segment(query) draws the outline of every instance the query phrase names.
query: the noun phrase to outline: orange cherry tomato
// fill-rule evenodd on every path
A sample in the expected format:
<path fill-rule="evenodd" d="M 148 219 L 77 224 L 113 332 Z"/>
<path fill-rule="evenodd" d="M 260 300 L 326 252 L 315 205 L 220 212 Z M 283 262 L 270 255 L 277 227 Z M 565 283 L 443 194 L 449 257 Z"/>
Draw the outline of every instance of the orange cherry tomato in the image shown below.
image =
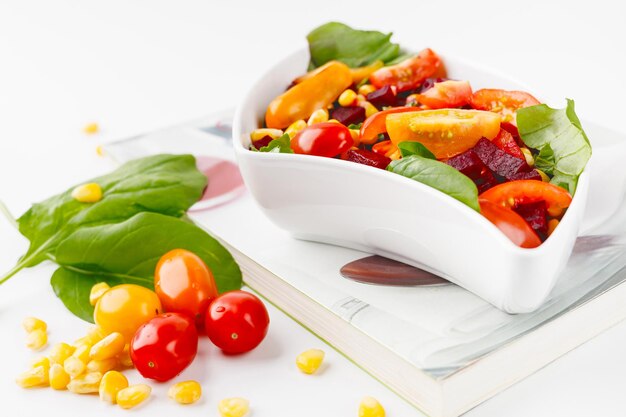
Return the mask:
<path fill-rule="evenodd" d="M 497 204 L 485 199 L 479 199 L 481 214 L 485 217 L 492 223 L 516 245 L 525 248 L 533 248 L 540 245 L 541 241 L 537 234 L 525 220 L 518 214 L 511 209 Z"/>
<path fill-rule="evenodd" d="M 433 153 L 437 159 L 449 158 L 459 154 L 475 146 L 482 137 L 492 140 L 500 130 L 500 117 L 496 114 L 489 112 L 474 110 L 450 109 L 440 109 L 438 110 L 426 110 L 394 114 L 389 114 L 386 119 L 386 125 L 388 134 L 395 147 L 402 141 L 416 141 L 421 143 Z"/>
<path fill-rule="evenodd" d="M 432 109 L 453 108 L 461 107 L 470 103 L 472 96 L 472 90 L 469 82 L 465 81 L 446 80 L 448 81 L 437 82 L 429 89 L 418 95 L 418 101 Z"/>
<path fill-rule="evenodd" d="M 503 123 L 506 123 L 516 127 L 516 111 L 520 108 L 541 104 L 537 99 L 528 93 L 521 91 L 510 91 L 498 89 L 482 89 L 473 93 L 471 100 L 471 106 L 475 109 L 495 112 L 501 115 Z"/>
<path fill-rule="evenodd" d="M 364 121 L 360 131 L 360 143 L 367 144 L 372 144 L 376 142 L 379 134 L 387 132 L 386 123 L 387 115 L 395 113 L 410 112 L 414 112 L 418 109 L 414 107 L 396 107 L 375 113 Z"/>
<path fill-rule="evenodd" d="M 553 217 L 558 217 L 562 215 L 566 208 L 571 204 L 572 198 L 568 191 L 560 187 L 550 183 L 534 180 L 516 180 L 500 184 L 482 193 L 479 197 L 482 199 L 507 208 L 515 208 L 517 205 L 533 203 L 540 201 L 545 201 L 548 214 Z"/>
<path fill-rule="evenodd" d="M 218 296 L 218 289 L 211 271 L 200 257 L 189 251 L 182 249 L 174 249 L 162 256 L 155 269 L 155 290 L 166 311 L 184 314 L 194 320 L 197 326 L 201 327 L 205 321 L 203 316 L 212 300 Z"/>
<path fill-rule="evenodd" d="M 329 105 L 346 89 L 352 84 L 352 75 L 349 67 L 339 61 L 331 61 L 310 73 L 298 79 L 298 83 L 272 101 L 267 108 L 265 119 L 267 127 L 281 129 L 287 127 L 297 120 L 306 119 L 317 109 L 324 109 Z"/>
<path fill-rule="evenodd" d="M 369 78 L 370 82 L 378 89 L 386 85 L 391 85 L 396 87 L 398 92 L 406 91 L 414 89 L 420 86 L 427 78 L 435 76 L 445 77 L 445 70 L 439 56 L 428 48 L 423 50 L 416 56 L 408 59 L 398 64 L 384 67 L 372 73 Z"/>

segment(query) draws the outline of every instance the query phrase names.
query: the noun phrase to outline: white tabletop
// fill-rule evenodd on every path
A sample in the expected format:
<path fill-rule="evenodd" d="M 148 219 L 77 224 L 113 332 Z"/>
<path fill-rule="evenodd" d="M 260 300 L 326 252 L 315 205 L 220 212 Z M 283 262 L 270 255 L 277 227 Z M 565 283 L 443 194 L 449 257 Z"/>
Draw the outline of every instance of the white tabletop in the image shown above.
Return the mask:
<path fill-rule="evenodd" d="M 0 4 L 0 197 L 16 215 L 25 211 L 29 205 L 85 179 L 112 169 L 112 162 L 96 155 L 97 144 L 184 121 L 235 105 L 255 77 L 277 59 L 303 45 L 307 31 L 331 18 L 364 28 L 394 31 L 397 41 L 416 48 L 427 47 L 489 66 L 535 87 L 537 96 L 575 98 L 579 116 L 624 132 L 624 97 L 626 93 L 626 3 L 619 1 L 572 2 L 519 1 L 506 4 L 500 0 L 473 2 L 357 2 L 316 0 L 308 2 L 162 1 L 45 1 L 3 0 Z M 137 413 L 158 416 L 174 412 L 214 416 L 217 400 L 231 395 L 250 398 L 256 416 L 355 416 L 360 397 L 372 394 L 384 404 L 390 417 L 423 415 L 279 311 L 270 308 L 272 323 L 268 339 L 252 354 L 236 358 L 223 356 L 203 340 L 200 359 L 180 377 L 201 378 L 206 395 L 198 406 L 179 408 L 165 397 L 167 385 L 156 386 L 155 397 Z M 626 408 L 626 323 L 622 323 L 468 413 L 472 417 L 624 416 Z M 22 391 L 13 384 L 14 377 L 34 355 L 22 347 L 24 335 L 18 324 L 23 316 L 33 314 L 49 320 L 51 342 L 77 339 L 86 325 L 66 312 L 47 284 L 54 267 L 46 265 L 23 271 L 0 288 L 0 394 L 3 409 L 16 411 L 12 415 L 78 416 L 123 413 L 94 399 L 46 390 Z M 0 218 L 0 271 L 8 270 L 26 247 L 25 240 Z M 298 373 L 293 364 L 296 354 L 310 346 L 326 349 L 328 366 L 320 375 L 309 377 Z M 88 137 L 81 132 L 82 126 L 93 121 L 99 123 L 102 132 Z"/>

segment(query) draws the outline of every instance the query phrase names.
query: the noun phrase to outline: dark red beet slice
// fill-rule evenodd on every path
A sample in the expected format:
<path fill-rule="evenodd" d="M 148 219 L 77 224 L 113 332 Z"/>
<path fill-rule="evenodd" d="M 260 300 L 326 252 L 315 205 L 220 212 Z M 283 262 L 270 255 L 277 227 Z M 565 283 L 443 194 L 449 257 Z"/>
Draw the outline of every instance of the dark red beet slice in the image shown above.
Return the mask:
<path fill-rule="evenodd" d="M 268 146 L 269 143 L 273 140 L 272 137 L 266 135 L 262 138 L 258 140 L 253 142 L 252 144 L 256 149 L 260 149 L 263 147 Z"/>
<path fill-rule="evenodd" d="M 496 137 L 492 141 L 492 143 L 502 150 L 511 155 L 520 159 L 525 160 L 524 154 L 522 152 L 515 139 L 511 133 L 504 129 L 500 129 L 500 131 Z"/>
<path fill-rule="evenodd" d="M 338 107 L 331 111 L 331 118 L 334 119 L 347 126 L 351 124 L 357 124 L 363 122 L 365 119 L 365 108 L 358 106 L 348 106 L 344 107 Z"/>
<path fill-rule="evenodd" d="M 367 150 L 359 149 L 357 150 L 349 150 L 347 153 L 347 160 L 353 162 L 370 166 L 377 168 L 384 169 L 388 166 L 391 161 L 391 159 L 383 155 Z"/>
<path fill-rule="evenodd" d="M 474 181 L 480 194 L 498 183 L 492 172 L 488 168 L 480 159 L 472 149 L 447 160 L 446 163 L 459 171 Z"/>
<path fill-rule="evenodd" d="M 396 95 L 391 86 L 387 85 L 381 88 L 370 93 L 366 95 L 367 100 L 376 107 L 380 109 L 385 106 L 393 106 L 397 104 L 397 100 Z"/>
<path fill-rule="evenodd" d="M 519 204 L 513 209 L 541 236 L 546 236 L 548 228 L 547 223 L 547 213 L 545 201 L 536 201 L 538 202 L 523 204 Z"/>
<path fill-rule="evenodd" d="M 509 179 L 512 180 L 535 180 L 542 181 L 542 178 L 540 174 L 534 169 L 530 170 L 532 171 L 527 172 L 523 172 L 516 174 L 515 174 Z"/>
<path fill-rule="evenodd" d="M 517 174 L 531 171 L 531 169 L 525 161 L 509 154 L 499 148 L 486 138 L 481 138 L 473 149 L 473 150 L 483 163 L 495 174 L 509 180 L 514 179 L 515 175 Z"/>

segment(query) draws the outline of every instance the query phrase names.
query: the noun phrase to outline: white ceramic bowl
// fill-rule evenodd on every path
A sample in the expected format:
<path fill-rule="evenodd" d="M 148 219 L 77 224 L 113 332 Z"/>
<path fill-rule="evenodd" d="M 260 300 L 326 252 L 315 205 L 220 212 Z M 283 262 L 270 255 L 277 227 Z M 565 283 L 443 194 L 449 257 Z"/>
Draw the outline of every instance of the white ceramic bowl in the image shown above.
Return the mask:
<path fill-rule="evenodd" d="M 390 172 L 342 160 L 302 155 L 250 152 L 249 133 L 260 126 L 268 103 L 283 91 L 292 80 L 306 71 L 309 59 L 308 50 L 301 50 L 278 63 L 255 83 L 238 108 L 234 120 L 234 147 L 245 183 L 264 212 L 275 224 L 291 233 L 295 238 L 322 242 L 371 252 L 428 270 L 469 290 L 506 312 L 521 313 L 536 310 L 547 297 L 570 255 L 583 217 L 589 187 L 588 172 L 581 174 L 577 191 L 571 205 L 553 234 L 539 248 L 525 249 L 517 247 L 483 216 L 458 201 L 431 187 Z M 474 89 L 484 88 L 527 89 L 515 81 L 446 56 L 442 56 L 450 77 L 469 80 Z"/>

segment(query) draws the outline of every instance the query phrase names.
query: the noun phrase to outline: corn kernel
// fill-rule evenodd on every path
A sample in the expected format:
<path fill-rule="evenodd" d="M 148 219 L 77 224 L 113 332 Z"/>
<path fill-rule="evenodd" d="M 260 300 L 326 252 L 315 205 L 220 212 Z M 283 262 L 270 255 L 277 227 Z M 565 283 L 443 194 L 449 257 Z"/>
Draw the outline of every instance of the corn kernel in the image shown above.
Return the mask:
<path fill-rule="evenodd" d="M 88 331 L 86 336 L 82 339 L 92 346 L 100 341 L 110 334 L 100 327 L 98 326 L 92 326 Z"/>
<path fill-rule="evenodd" d="M 365 96 L 364 95 L 358 94 L 356 97 L 356 105 L 360 106 L 363 103 L 367 101 Z"/>
<path fill-rule="evenodd" d="M 118 355 L 118 359 L 121 366 L 126 368 L 130 368 L 134 367 L 134 365 L 130 356 L 129 350 L 129 346 L 130 345 L 126 344 L 123 351 Z"/>
<path fill-rule="evenodd" d="M 90 351 L 90 355 L 91 359 L 100 360 L 106 359 L 114 357 L 123 352 L 125 344 L 123 335 L 118 332 L 113 332 L 97 343 L 92 347 Z"/>
<path fill-rule="evenodd" d="M 50 368 L 51 365 L 50 360 L 48 357 L 42 357 L 35 359 L 31 364 L 31 368 L 43 367 L 46 372 L 47 373 Z"/>
<path fill-rule="evenodd" d="M 340 106 L 344 107 L 353 105 L 356 99 L 357 99 L 357 95 L 354 91 L 350 89 L 347 89 L 341 93 L 338 99 L 338 102 Z"/>
<path fill-rule="evenodd" d="M 100 186 L 96 183 L 88 183 L 75 187 L 71 194 L 72 197 L 79 202 L 84 203 L 94 203 L 100 201 L 102 198 L 102 190 Z"/>
<path fill-rule="evenodd" d="M 103 145 L 98 145 L 96 148 L 96 154 L 101 157 L 105 155 L 105 152 L 103 147 L 101 146 Z"/>
<path fill-rule="evenodd" d="M 105 282 L 101 282 L 92 286 L 90 293 L 89 299 L 91 306 L 95 306 L 97 302 L 104 293 L 110 289 L 110 286 Z"/>
<path fill-rule="evenodd" d="M 73 354 L 76 348 L 63 342 L 62 342 L 53 346 L 50 352 L 49 357 L 51 362 L 54 363 L 63 365 L 64 361 Z"/>
<path fill-rule="evenodd" d="M 310 126 L 314 124 L 319 123 L 327 122 L 329 118 L 329 114 L 327 110 L 325 109 L 318 109 L 313 112 L 309 118 L 306 125 Z"/>
<path fill-rule="evenodd" d="M 17 377 L 16 380 L 17 385 L 23 388 L 29 388 L 42 386 L 46 386 L 48 383 L 48 375 L 46 371 L 43 366 L 39 366 L 30 369 L 24 372 Z"/>
<path fill-rule="evenodd" d="M 548 221 L 547 227 L 548 227 L 547 231 L 547 235 L 550 236 L 554 231 L 558 225 L 559 224 L 559 220 L 555 219 L 552 219 Z"/>
<path fill-rule="evenodd" d="M 368 118 L 373 115 L 377 113 L 379 110 L 373 105 L 369 102 L 365 101 L 361 103 L 358 105 L 364 108 L 365 108 L 365 112 L 366 118 Z"/>
<path fill-rule="evenodd" d="M 381 404 L 377 400 L 372 397 L 367 396 L 362 399 L 359 408 L 359 417 L 385 417 L 385 411 Z"/>
<path fill-rule="evenodd" d="M 242 417 L 249 413 L 250 408 L 249 405 L 249 401 L 243 398 L 237 397 L 228 398 L 221 400 L 218 404 L 218 410 L 221 416 L 222 417 Z"/>
<path fill-rule="evenodd" d="M 176 401 L 181 404 L 190 404 L 195 402 L 199 400 L 201 396 L 202 391 L 201 386 L 198 382 L 191 380 L 177 383 L 171 386 L 168 392 L 168 396 L 172 399 Z"/>
<path fill-rule="evenodd" d="M 64 369 L 62 365 L 58 363 L 54 363 L 50 368 L 48 376 L 49 380 L 49 384 L 52 389 L 59 390 L 65 390 L 71 379 L 69 375 Z"/>
<path fill-rule="evenodd" d="M 283 135 L 283 131 L 279 129 L 264 128 L 260 128 L 253 131 L 250 135 L 252 142 L 260 140 L 267 136 L 271 137 L 273 139 L 277 139 Z"/>
<path fill-rule="evenodd" d="M 534 158 L 531 152 L 528 148 L 522 147 L 520 148 L 523 154 L 527 164 L 532 167 L 533 165 L 534 167 Z"/>
<path fill-rule="evenodd" d="M 99 127 L 97 123 L 88 123 L 83 129 L 84 133 L 89 134 L 94 134 L 98 132 L 99 131 Z"/>
<path fill-rule="evenodd" d="M 536 169 L 536 170 L 539 174 L 540 175 L 543 182 L 550 182 L 550 179 L 547 174 L 543 171 L 539 169 Z"/>
<path fill-rule="evenodd" d="M 70 392 L 81 394 L 91 394 L 99 392 L 99 386 L 102 378 L 102 374 L 98 372 L 92 372 L 73 379 L 68 383 L 67 388 Z"/>
<path fill-rule="evenodd" d="M 310 349 L 303 352 L 297 356 L 296 360 L 296 364 L 299 369 L 304 373 L 309 374 L 313 374 L 318 370 L 322 363 L 325 355 L 324 351 L 317 349 Z"/>
<path fill-rule="evenodd" d="M 102 401 L 106 401 L 115 404 L 117 395 L 119 391 L 129 386 L 128 380 L 121 372 L 115 371 L 109 371 L 105 373 L 100 382 L 99 389 L 99 396 Z"/>
<path fill-rule="evenodd" d="M 104 374 L 106 372 L 115 369 L 119 364 L 119 360 L 115 357 L 105 359 L 97 360 L 91 360 L 87 363 L 86 368 L 87 372 L 99 372 Z"/>
<path fill-rule="evenodd" d="M 353 145 L 354 147 L 358 147 L 360 143 L 360 131 L 357 129 L 349 129 L 350 131 L 351 136 L 353 140 Z"/>
<path fill-rule="evenodd" d="M 150 395 L 151 391 L 151 387 L 147 385 L 143 384 L 137 384 L 122 389 L 117 393 L 116 397 L 116 401 L 119 406 L 124 409 L 132 408 L 140 404 L 147 399 Z"/>
<path fill-rule="evenodd" d="M 375 91 L 376 91 L 376 89 L 373 85 L 369 84 L 365 84 L 361 86 L 360 86 L 358 90 L 358 94 L 364 96 L 366 96 L 371 93 Z"/>
<path fill-rule="evenodd" d="M 77 345 L 72 357 L 74 357 L 85 363 L 89 361 L 90 357 L 91 344 L 84 342 L 84 343 Z"/>
<path fill-rule="evenodd" d="M 328 122 L 331 123 L 335 123 L 342 124 L 336 119 L 329 119 Z"/>
<path fill-rule="evenodd" d="M 307 125 L 306 121 L 302 120 L 298 120 L 294 122 L 285 130 L 285 133 L 289 135 L 290 138 L 292 138 L 300 131 L 306 127 L 307 127 Z"/>
<path fill-rule="evenodd" d="M 26 346 L 30 349 L 33 350 L 39 350 L 43 348 L 47 345 L 47 334 L 45 330 L 41 329 L 36 329 L 27 334 Z"/>
<path fill-rule="evenodd" d="M 47 324 L 43 321 L 37 318 L 33 317 L 27 317 L 22 321 L 22 325 L 24 329 L 27 333 L 31 333 L 35 330 L 40 330 L 47 331 Z"/>
<path fill-rule="evenodd" d="M 80 375 L 85 371 L 86 367 L 85 362 L 74 356 L 71 356 L 65 360 L 63 364 L 64 371 L 73 378 L 74 378 Z"/>

